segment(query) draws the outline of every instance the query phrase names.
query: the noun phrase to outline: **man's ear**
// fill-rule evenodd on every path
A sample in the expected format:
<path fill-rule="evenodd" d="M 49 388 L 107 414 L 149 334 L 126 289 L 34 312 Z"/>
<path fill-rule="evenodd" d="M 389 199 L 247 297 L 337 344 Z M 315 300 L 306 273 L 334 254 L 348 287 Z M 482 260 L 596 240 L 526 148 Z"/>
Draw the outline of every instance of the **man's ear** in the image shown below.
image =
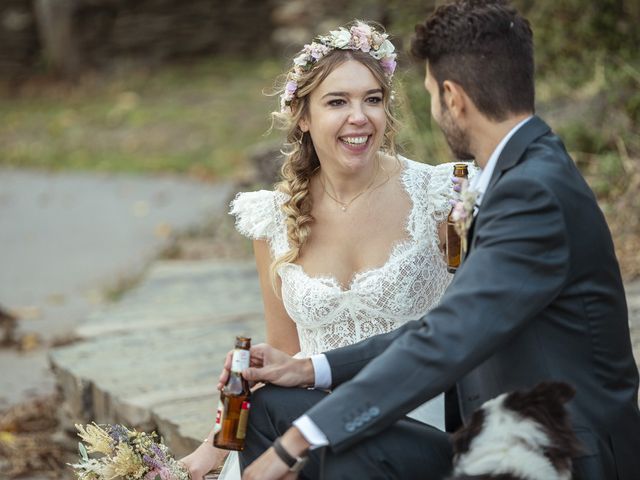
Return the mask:
<path fill-rule="evenodd" d="M 456 118 L 465 113 L 466 107 L 466 103 L 468 100 L 466 93 L 460 85 L 450 80 L 445 80 L 443 83 L 443 100 L 450 113 Z"/>

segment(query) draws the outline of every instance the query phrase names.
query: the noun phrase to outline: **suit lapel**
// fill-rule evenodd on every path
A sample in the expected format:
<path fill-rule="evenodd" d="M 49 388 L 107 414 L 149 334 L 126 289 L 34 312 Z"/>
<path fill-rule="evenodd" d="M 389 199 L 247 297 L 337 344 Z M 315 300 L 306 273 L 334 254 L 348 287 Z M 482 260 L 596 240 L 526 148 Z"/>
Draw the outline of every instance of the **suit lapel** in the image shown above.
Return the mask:
<path fill-rule="evenodd" d="M 522 126 L 509 140 L 503 149 L 498 159 L 493 173 L 483 199 L 484 204 L 491 189 L 499 179 L 503 173 L 517 164 L 521 159 L 525 151 L 530 144 L 538 138 L 546 134 L 550 131 L 550 127 L 540 118 L 534 115 L 531 119 Z M 475 215 L 467 232 L 467 241 L 468 249 L 465 256 L 469 254 L 472 248 L 475 232 L 475 227 L 477 218 L 481 210 L 481 206 L 479 212 Z"/>
<path fill-rule="evenodd" d="M 465 257 L 468 255 L 472 247 L 472 241 L 474 237 L 474 232 L 477 215 L 472 219 L 472 221 L 467 232 L 467 252 L 465 253 Z"/>
<path fill-rule="evenodd" d="M 523 125 L 509 140 L 503 149 L 497 161 L 496 166 L 484 196 L 484 199 L 504 172 L 516 165 L 521 159 L 528 146 L 535 140 L 550 131 L 550 127 L 541 119 L 537 116 L 533 116 L 530 120 Z"/>

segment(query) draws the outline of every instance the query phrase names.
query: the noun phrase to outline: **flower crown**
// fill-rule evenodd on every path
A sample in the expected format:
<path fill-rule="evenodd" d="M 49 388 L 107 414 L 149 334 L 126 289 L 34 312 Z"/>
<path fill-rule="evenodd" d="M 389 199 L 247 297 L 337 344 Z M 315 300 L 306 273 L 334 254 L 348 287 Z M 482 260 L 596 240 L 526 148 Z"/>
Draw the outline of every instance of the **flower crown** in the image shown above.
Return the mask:
<path fill-rule="evenodd" d="M 286 113 L 291 112 L 291 104 L 298 88 L 298 83 L 303 73 L 308 71 L 322 58 L 333 50 L 354 50 L 368 53 L 379 62 L 390 82 L 396 67 L 396 58 L 395 47 L 388 39 L 388 34 L 379 32 L 369 25 L 358 20 L 349 29 L 342 27 L 338 30 L 334 30 L 325 36 L 319 36 L 311 43 L 305 45 L 301 51 L 294 59 L 294 66 L 287 75 L 285 87 L 281 97 L 281 112 Z"/>

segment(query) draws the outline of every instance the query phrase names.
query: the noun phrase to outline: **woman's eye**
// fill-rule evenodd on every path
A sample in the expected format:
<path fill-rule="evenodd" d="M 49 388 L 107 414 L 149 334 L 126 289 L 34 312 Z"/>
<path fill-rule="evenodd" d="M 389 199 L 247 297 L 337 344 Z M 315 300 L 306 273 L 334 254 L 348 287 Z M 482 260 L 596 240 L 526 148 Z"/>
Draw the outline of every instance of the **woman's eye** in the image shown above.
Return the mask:
<path fill-rule="evenodd" d="M 367 102 L 370 103 L 377 104 L 382 102 L 383 101 L 382 97 L 376 96 L 374 97 L 369 97 L 367 98 Z"/>
<path fill-rule="evenodd" d="M 345 104 L 345 101 L 342 99 L 332 99 L 334 100 L 330 100 L 328 103 L 329 106 L 339 106 Z"/>

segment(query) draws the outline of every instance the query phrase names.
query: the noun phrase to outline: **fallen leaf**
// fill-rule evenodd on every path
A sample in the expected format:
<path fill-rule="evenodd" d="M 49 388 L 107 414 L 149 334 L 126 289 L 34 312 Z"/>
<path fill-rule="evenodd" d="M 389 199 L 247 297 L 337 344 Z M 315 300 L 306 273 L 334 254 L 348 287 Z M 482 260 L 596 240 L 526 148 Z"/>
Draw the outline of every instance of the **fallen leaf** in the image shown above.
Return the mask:
<path fill-rule="evenodd" d="M 35 333 L 31 332 L 26 334 L 21 337 L 19 342 L 20 344 L 20 350 L 24 352 L 29 352 L 34 350 L 38 348 L 41 344 L 41 340 L 39 335 Z"/>
<path fill-rule="evenodd" d="M 56 305 L 60 305 L 64 304 L 66 300 L 64 294 L 56 293 L 52 294 L 47 297 L 47 302 L 50 304 Z"/>
<path fill-rule="evenodd" d="M 139 217 L 144 217 L 148 215 L 149 211 L 149 206 L 147 202 L 145 201 L 137 201 L 132 207 L 132 209 L 134 216 Z"/>
<path fill-rule="evenodd" d="M 40 307 L 36 306 L 20 306 L 11 308 L 11 313 L 21 320 L 34 320 L 40 318 L 42 311 Z"/>
<path fill-rule="evenodd" d="M 16 443 L 16 435 L 10 432 L 6 431 L 0 431 L 0 443 L 2 443 L 6 445 L 11 446 Z"/>
<path fill-rule="evenodd" d="M 167 238 L 171 235 L 172 231 L 172 226 L 165 222 L 163 222 L 156 225 L 155 229 L 155 233 L 156 237 L 163 238 Z"/>

